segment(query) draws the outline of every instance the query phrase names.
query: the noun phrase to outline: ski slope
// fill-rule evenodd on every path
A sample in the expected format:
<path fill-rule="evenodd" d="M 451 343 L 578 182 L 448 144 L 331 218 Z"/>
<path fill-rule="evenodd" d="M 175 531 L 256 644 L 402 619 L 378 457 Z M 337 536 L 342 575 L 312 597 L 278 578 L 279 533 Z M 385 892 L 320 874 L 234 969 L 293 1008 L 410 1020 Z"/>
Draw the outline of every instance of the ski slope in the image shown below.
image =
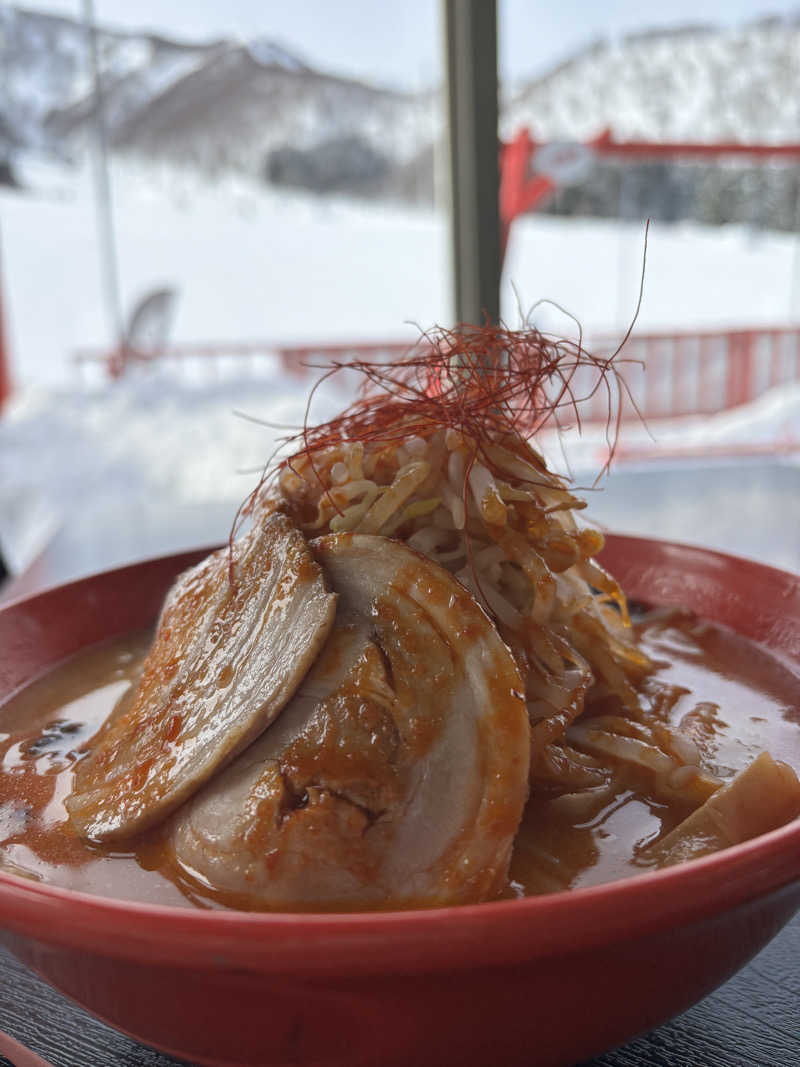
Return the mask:
<path fill-rule="evenodd" d="M 173 336 L 176 341 L 303 341 L 414 340 L 418 329 L 451 321 L 447 222 L 443 213 L 278 193 L 245 179 L 227 178 L 214 184 L 180 172 L 147 170 L 129 164 L 113 170 L 113 192 L 123 304 L 128 311 L 142 294 L 162 284 L 177 287 L 179 299 Z M 14 377 L 19 384 L 66 384 L 75 380 L 71 354 L 82 346 L 107 346 L 112 335 L 104 308 L 90 172 L 53 170 L 36 174 L 40 195 L 0 191 L 0 209 L 5 305 Z M 800 269 L 793 235 L 752 232 L 743 227 L 709 228 L 688 225 L 651 227 L 640 327 L 648 330 L 783 323 L 800 314 Z M 565 306 L 590 330 L 622 329 L 634 313 L 642 267 L 644 224 L 528 216 L 517 223 L 510 239 L 503 296 L 505 319 L 512 324 L 536 301 L 546 297 Z M 536 323 L 568 329 L 567 321 L 551 313 L 539 312 Z"/>

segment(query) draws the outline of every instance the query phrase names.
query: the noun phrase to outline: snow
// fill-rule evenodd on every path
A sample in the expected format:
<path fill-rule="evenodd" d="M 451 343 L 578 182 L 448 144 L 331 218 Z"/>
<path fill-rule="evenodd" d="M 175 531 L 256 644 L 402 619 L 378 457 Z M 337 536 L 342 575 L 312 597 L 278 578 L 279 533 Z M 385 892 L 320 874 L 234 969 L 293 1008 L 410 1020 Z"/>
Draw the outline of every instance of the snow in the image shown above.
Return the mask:
<path fill-rule="evenodd" d="M 300 72 L 309 69 L 307 65 L 296 56 L 270 39 L 258 38 L 249 42 L 245 46 L 254 61 L 264 66 L 272 66 L 276 65 L 288 70 Z"/>
<path fill-rule="evenodd" d="M 305 407 L 305 393 L 270 365 L 244 375 L 228 364 L 218 376 L 192 381 L 165 370 L 132 375 L 94 390 L 31 387 L 16 396 L 0 423 L 0 550 L 11 572 L 21 572 L 54 534 L 59 555 L 68 561 L 64 578 L 130 560 L 149 544 L 151 554 L 225 539 L 237 508 L 257 482 L 264 464 L 284 433 L 252 420 L 300 424 Z M 313 415 L 323 417 L 342 405 L 342 391 L 332 386 L 318 396 Z"/>
<path fill-rule="evenodd" d="M 318 199 L 272 191 L 248 179 L 229 177 L 215 184 L 180 172 L 139 168 L 129 164 L 113 168 L 113 191 L 124 307 L 130 308 L 145 291 L 167 284 L 180 292 L 173 337 L 179 341 L 237 341 L 302 342 L 413 339 L 417 333 L 410 320 L 424 328 L 450 320 L 448 230 L 443 212 Z M 75 378 L 70 356 L 78 347 L 107 345 L 109 333 L 103 309 L 90 173 L 83 169 L 69 182 L 54 168 L 47 198 L 0 191 L 6 310 L 16 382 L 63 384 Z M 791 317 L 797 245 L 792 235 L 750 231 L 743 227 L 706 228 L 689 225 L 651 227 L 640 330 L 781 324 Z M 587 330 L 619 330 L 630 321 L 636 302 L 642 263 L 643 224 L 528 216 L 515 224 L 509 245 L 504 292 L 505 318 L 517 322 L 516 292 L 524 309 L 543 296 L 558 301 L 579 318 Z"/>
<path fill-rule="evenodd" d="M 637 326 L 641 332 L 783 324 L 800 313 L 793 287 L 794 265 L 799 250 L 795 235 L 753 230 L 743 226 L 707 227 L 688 223 L 676 225 L 651 224 L 648 242 L 643 304 Z M 515 223 L 510 239 L 506 272 L 507 284 L 513 283 L 519 291 L 523 307 L 544 296 L 565 305 L 590 332 L 626 327 L 633 317 L 641 279 L 645 223 L 620 223 L 613 221 L 527 216 Z"/>
<path fill-rule="evenodd" d="M 46 199 L 0 192 L 5 308 L 18 393 L 0 422 L 0 550 L 12 569 L 22 571 L 46 542 L 65 560 L 62 579 L 134 558 L 225 538 L 236 508 L 252 487 L 278 432 L 236 416 L 235 411 L 275 422 L 300 422 L 306 387 L 289 378 L 267 356 L 246 366 L 233 358 L 193 366 L 151 369 L 115 383 L 82 381 L 69 357 L 77 347 L 106 343 L 90 182 L 83 172 L 68 187 L 56 171 Z M 242 178 L 211 184 L 175 172 L 156 174 L 127 165 L 114 170 L 114 195 L 125 307 L 154 285 L 174 285 L 180 292 L 174 340 L 299 342 L 415 340 L 419 328 L 449 321 L 447 227 L 440 213 L 276 194 Z M 785 323 L 796 247 L 787 235 L 685 226 L 651 228 L 641 329 Z M 641 262 L 642 226 L 617 227 L 606 222 L 529 217 L 516 226 L 510 244 L 504 299 L 509 323 L 540 296 L 555 298 L 575 313 L 589 330 L 623 329 L 635 306 Z M 763 396 L 751 409 L 656 428 L 660 454 L 641 427 L 628 423 L 619 458 L 668 457 L 678 448 L 734 449 L 800 440 L 800 385 Z M 566 441 L 572 470 L 589 485 L 606 454 L 602 434 Z M 684 521 L 685 539 L 703 542 L 704 532 L 687 525 L 676 506 L 658 521 L 677 537 Z M 720 547 L 719 510 L 734 507 L 735 486 L 706 523 L 705 538 Z M 331 413 L 350 397 L 332 385 L 321 397 L 315 415 Z M 569 329 L 569 319 L 542 308 L 533 317 L 541 325 Z M 792 566 L 792 544 L 764 550 L 773 561 Z M 626 527 L 643 532 L 628 498 Z"/>
<path fill-rule="evenodd" d="M 179 341 L 303 341 L 412 340 L 418 335 L 409 318 L 425 326 L 449 319 L 446 225 L 440 215 L 274 193 L 246 179 L 229 178 L 214 185 L 185 173 L 144 171 L 130 165 L 113 169 L 113 188 L 124 306 L 129 309 L 144 292 L 161 285 L 175 286 L 180 293 L 173 335 Z M 14 376 L 20 384 L 39 382 L 63 384 L 75 377 L 70 358 L 78 347 L 106 345 L 109 334 L 103 310 L 90 174 L 82 171 L 69 190 L 70 200 L 50 198 L 46 201 L 6 191 L 0 192 L 5 290 Z"/>
<path fill-rule="evenodd" d="M 202 52 L 157 50 L 147 41 L 132 41 L 129 46 L 132 52 L 131 57 L 126 57 L 128 67 L 121 73 L 115 72 L 112 85 L 106 90 L 105 107 L 105 119 L 108 130 L 118 127 L 156 96 L 201 66 L 207 57 Z"/>
<path fill-rule="evenodd" d="M 192 382 L 167 370 L 135 375 L 93 390 L 30 388 L 17 396 L 0 423 L 0 550 L 11 573 L 21 573 L 47 544 L 52 572 L 62 581 L 142 558 L 225 541 L 238 507 L 257 482 L 264 465 L 284 432 L 253 420 L 297 425 L 303 418 L 305 390 L 270 366 L 243 374 L 230 363 L 219 377 Z M 619 463 L 593 488 L 594 478 L 607 455 L 602 435 L 595 431 L 564 441 L 574 481 L 589 501 L 588 517 L 603 527 L 640 535 L 666 537 L 751 556 L 788 569 L 800 570 L 800 464 L 797 451 L 780 466 L 770 457 L 726 457 L 727 447 L 764 443 L 790 436 L 800 443 L 800 385 L 766 394 L 753 406 L 702 420 L 653 426 L 659 444 L 653 449 L 641 428 L 628 424 Z M 332 384 L 318 396 L 311 418 L 330 416 L 350 399 L 348 392 Z M 700 448 L 693 461 L 669 457 L 674 446 Z M 546 447 L 552 466 L 563 467 L 560 445 L 551 439 Z M 723 449 L 721 458 L 703 457 L 708 441 Z M 643 457 L 635 449 L 644 443 L 650 447 Z"/>
<path fill-rule="evenodd" d="M 715 414 L 656 420 L 645 426 L 630 411 L 614 455 L 614 465 L 644 465 L 652 468 L 654 464 L 684 460 L 700 461 L 715 456 L 736 456 L 781 455 L 800 468 L 800 381 L 767 391 L 752 403 Z M 559 437 L 549 433 L 543 437 L 543 446 L 552 468 L 581 477 L 594 476 L 605 464 L 609 454 L 605 427 L 589 424 L 580 431 L 570 430 Z"/>
<path fill-rule="evenodd" d="M 766 142 L 796 142 L 800 133 L 795 90 L 800 43 L 800 21 L 791 16 L 785 20 L 765 21 L 738 28 L 698 27 L 672 33 L 663 29 L 629 35 L 619 41 L 599 41 L 527 86 L 504 108 L 501 122 L 503 135 L 510 135 L 526 124 L 539 139 L 567 138 L 585 140 L 610 127 L 619 139 Z"/>
<path fill-rule="evenodd" d="M 71 147 L 48 125 L 54 114 L 78 104 L 88 113 L 85 106 L 91 87 L 91 72 L 88 60 L 86 28 L 81 20 L 35 11 L 22 10 L 0 2 L 0 68 L 3 78 L 4 108 L 13 124 L 20 130 L 24 144 L 50 158 L 68 155 Z M 145 104 L 208 56 L 209 47 L 175 44 L 140 34 L 130 34 L 101 28 L 97 37 L 106 90 L 107 118 L 115 122 L 128 116 L 136 104 Z"/>

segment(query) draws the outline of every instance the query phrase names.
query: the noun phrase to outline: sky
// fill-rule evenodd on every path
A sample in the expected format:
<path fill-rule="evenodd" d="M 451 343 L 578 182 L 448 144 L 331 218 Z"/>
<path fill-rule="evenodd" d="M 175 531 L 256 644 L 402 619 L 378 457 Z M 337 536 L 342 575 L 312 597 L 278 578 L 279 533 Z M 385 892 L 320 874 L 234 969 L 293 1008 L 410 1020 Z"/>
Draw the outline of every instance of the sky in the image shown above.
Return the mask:
<path fill-rule="evenodd" d="M 392 86 L 416 90 L 440 82 L 443 63 L 439 0 L 404 0 L 390 4 L 382 0 L 245 0 L 153 0 L 94 0 L 98 22 L 133 29 L 152 29 L 195 40 L 224 36 L 263 37 L 278 41 L 317 67 Z M 633 0 L 562 0 L 547 5 L 541 0 L 498 0 L 501 76 L 514 81 L 538 75 L 596 37 L 614 37 L 634 30 L 699 22 L 735 26 L 769 14 L 800 14 L 800 0 L 672 0 L 667 4 Z M 20 6 L 79 16 L 83 6 L 82 0 L 19 0 Z"/>

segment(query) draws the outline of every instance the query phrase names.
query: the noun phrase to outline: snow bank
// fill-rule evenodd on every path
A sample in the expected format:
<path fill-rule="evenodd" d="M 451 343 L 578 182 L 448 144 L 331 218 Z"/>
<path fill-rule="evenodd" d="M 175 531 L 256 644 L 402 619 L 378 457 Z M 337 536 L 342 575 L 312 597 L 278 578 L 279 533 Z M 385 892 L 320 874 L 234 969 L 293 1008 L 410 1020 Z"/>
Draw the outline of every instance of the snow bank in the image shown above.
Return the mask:
<path fill-rule="evenodd" d="M 226 536 L 238 506 L 256 483 L 263 465 L 285 432 L 258 423 L 259 418 L 286 425 L 302 422 L 306 394 L 275 368 L 260 373 L 190 382 L 165 372 L 135 375 L 95 391 L 31 388 L 18 396 L 0 423 L 0 551 L 12 571 L 22 570 L 57 530 L 73 544 L 73 555 L 81 557 L 95 552 L 108 559 L 109 548 L 97 549 L 100 542 L 116 539 L 119 543 L 110 560 L 121 563 L 149 524 L 156 552 L 191 544 Z M 335 386 L 320 394 L 314 409 L 320 418 L 342 404 Z M 187 516 L 177 544 L 162 547 L 157 535 L 183 516 Z"/>
<path fill-rule="evenodd" d="M 753 403 L 713 415 L 654 420 L 645 425 L 630 411 L 625 419 L 614 456 L 614 468 L 644 462 L 651 468 L 658 462 L 709 458 L 722 455 L 735 456 L 781 455 L 788 462 L 800 462 L 800 382 L 771 389 Z M 544 433 L 542 443 L 549 461 L 554 468 L 584 478 L 596 475 L 609 457 L 609 445 L 604 427 L 590 424 L 581 430 L 571 429 L 561 434 Z"/>

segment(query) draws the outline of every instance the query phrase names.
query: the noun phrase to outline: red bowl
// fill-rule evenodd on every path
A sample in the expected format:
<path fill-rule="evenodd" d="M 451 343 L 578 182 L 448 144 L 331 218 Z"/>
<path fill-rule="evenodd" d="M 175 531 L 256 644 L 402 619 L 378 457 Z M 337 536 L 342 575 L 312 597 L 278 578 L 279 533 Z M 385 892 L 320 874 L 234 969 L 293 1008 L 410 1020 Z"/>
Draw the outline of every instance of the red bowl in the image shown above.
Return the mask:
<path fill-rule="evenodd" d="M 517 901 L 417 912 L 349 915 L 263 914 L 173 909 L 93 897 L 0 874 L 0 924 L 4 943 L 40 976 L 95 1014 L 138 1040 L 203 1064 L 315 1065 L 470 1064 L 534 1061 L 541 1067 L 571 1063 L 620 1043 L 683 1010 L 723 982 L 765 945 L 800 907 L 800 820 L 760 838 L 691 863 L 612 884 Z M 797 669 L 800 662 L 800 581 L 796 576 L 713 552 L 627 537 L 610 537 L 602 559 L 631 596 L 659 604 L 684 605 L 760 643 Z M 99 575 L 16 603 L 0 611 L 0 700 L 75 650 L 152 622 L 172 576 L 202 555 L 196 553 L 161 559 Z"/>

